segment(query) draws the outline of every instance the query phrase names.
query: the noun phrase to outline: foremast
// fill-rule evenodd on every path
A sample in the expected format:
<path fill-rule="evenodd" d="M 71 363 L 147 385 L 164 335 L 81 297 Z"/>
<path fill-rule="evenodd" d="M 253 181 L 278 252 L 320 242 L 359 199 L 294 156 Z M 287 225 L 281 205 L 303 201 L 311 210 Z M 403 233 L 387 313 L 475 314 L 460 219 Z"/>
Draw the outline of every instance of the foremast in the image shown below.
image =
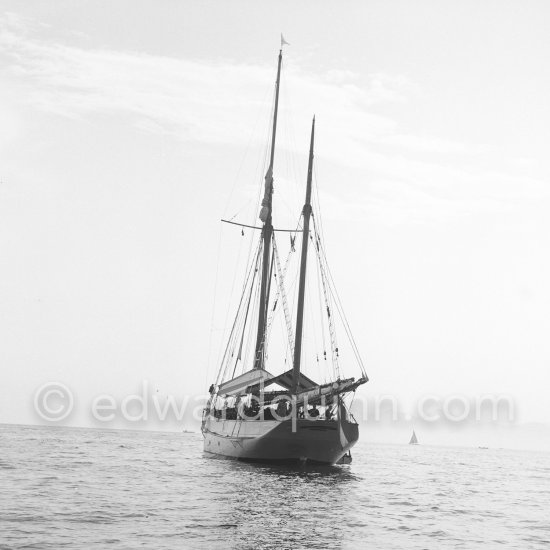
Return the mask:
<path fill-rule="evenodd" d="M 298 302 L 297 311 L 295 344 L 293 366 L 292 394 L 297 394 L 299 389 L 300 371 L 302 344 L 305 294 L 306 277 L 309 236 L 309 225 L 312 208 L 311 207 L 311 196 L 314 147 L 315 118 L 314 116 L 312 123 L 307 180 L 305 201 L 303 209 L 303 232 L 299 281 Z"/>
<path fill-rule="evenodd" d="M 257 335 L 255 350 L 254 369 L 259 369 L 264 367 L 265 354 L 265 344 L 268 306 L 270 289 L 272 259 L 271 258 L 271 242 L 273 233 L 272 214 L 273 174 L 277 122 L 281 67 L 282 63 L 282 48 L 278 57 L 278 64 L 276 84 L 270 157 L 270 163 L 265 178 L 265 190 L 260 213 L 260 219 L 264 224 L 262 229 L 263 251 L 260 293 L 258 322 Z"/>

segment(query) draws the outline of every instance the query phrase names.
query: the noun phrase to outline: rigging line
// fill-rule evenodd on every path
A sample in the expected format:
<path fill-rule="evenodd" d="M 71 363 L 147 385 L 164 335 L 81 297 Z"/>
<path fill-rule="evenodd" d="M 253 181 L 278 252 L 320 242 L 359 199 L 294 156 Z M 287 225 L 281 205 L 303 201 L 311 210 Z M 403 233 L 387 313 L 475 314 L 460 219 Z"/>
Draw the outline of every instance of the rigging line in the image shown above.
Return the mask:
<path fill-rule="evenodd" d="M 251 267 L 253 273 L 252 278 L 250 284 L 250 296 L 254 288 L 254 285 L 257 278 L 257 274 L 259 271 L 259 265 L 261 264 L 262 250 L 262 242 L 260 241 L 258 245 L 254 263 Z M 246 317 L 238 324 L 242 325 L 242 329 L 245 330 L 246 326 Z M 237 334 L 235 334 L 234 341 L 234 347 L 236 344 Z M 228 363 L 224 372 L 227 373 L 229 365 Z M 250 302 L 247 302 L 247 311 L 250 306 Z M 243 287 L 243 292 L 247 291 L 246 290 L 247 286 Z"/>
<path fill-rule="evenodd" d="M 269 314 L 269 307 L 271 286 L 273 278 L 274 260 L 275 251 L 273 247 L 269 267 L 269 276 L 267 285 L 265 310 L 264 325 L 265 327 L 267 322 Z M 264 327 L 264 332 L 262 346 L 264 359 L 267 358 L 267 347 L 269 342 L 267 336 L 267 331 Z M 273 241 L 273 233 L 271 234 L 272 239 Z"/>
<path fill-rule="evenodd" d="M 261 238 L 258 242 L 256 250 L 254 254 L 252 254 L 252 246 L 254 242 L 254 238 L 251 236 L 249 243 L 249 249 L 247 258 L 245 266 L 245 273 L 249 272 L 253 265 L 256 266 L 258 260 L 257 256 L 262 245 L 262 241 Z M 241 293 L 244 293 L 247 285 L 248 278 L 245 278 L 242 288 Z M 240 256 L 240 250 L 239 252 L 239 258 Z M 234 276 L 236 277 L 236 271 Z"/>
<path fill-rule="evenodd" d="M 216 267 L 213 299 L 212 306 L 211 315 L 210 330 L 208 342 L 208 347 L 207 366 L 205 376 L 206 377 L 205 384 L 205 388 L 208 384 L 208 380 L 210 375 L 211 366 L 212 346 L 212 338 L 214 322 L 218 282 L 219 270 L 221 241 L 222 231 L 220 226 L 218 238 L 218 244 L 216 258 L 217 258 Z"/>
<path fill-rule="evenodd" d="M 318 233 L 316 225 L 316 217 L 312 215 L 316 238 L 315 243 L 315 247 L 318 258 L 324 295 L 325 299 L 326 311 L 328 318 L 329 331 L 331 339 L 331 350 L 332 362 L 334 374 L 338 380 L 340 377 L 340 371 L 338 361 L 338 347 L 334 322 L 331 313 L 331 307 L 332 305 L 330 301 L 329 294 L 327 291 L 328 281 L 325 272 L 325 264 L 321 257 L 320 242 L 318 237 Z"/>
<path fill-rule="evenodd" d="M 223 366 L 226 361 L 227 353 L 229 349 L 233 334 L 239 315 L 247 284 L 251 274 L 253 271 L 255 274 L 255 269 L 253 270 L 249 270 L 243 289 L 235 318 L 225 350 L 222 360 L 220 368 L 216 381 L 215 385 L 218 386 L 220 381 L 220 377 L 223 367 Z M 258 247 L 258 257 L 261 249 L 261 241 Z M 224 378 L 226 369 L 227 371 L 227 366 L 224 372 Z"/>
<path fill-rule="evenodd" d="M 256 118 L 253 124 L 245 151 L 241 158 L 240 164 L 232 184 L 231 190 L 225 206 L 224 211 L 227 211 L 227 207 L 234 193 L 237 182 L 239 179 L 242 169 L 253 139 L 256 129 L 263 114 L 263 109 L 258 109 L 257 112 Z M 270 87 L 266 87 L 266 91 L 264 92 L 264 96 L 262 100 L 262 104 L 265 103 L 266 98 L 269 93 Z"/>
<path fill-rule="evenodd" d="M 297 146 L 295 126 L 294 125 L 294 117 L 288 115 L 285 119 L 288 123 L 288 130 L 285 128 L 289 137 L 290 146 L 290 150 L 294 152 L 294 154 L 290 155 L 291 160 L 290 165 L 294 176 L 293 180 L 294 186 L 293 190 L 295 194 L 298 192 L 297 182 L 302 181 L 306 179 L 300 164 L 298 164 L 296 151 L 300 151 Z M 288 114 L 294 112 L 292 99 L 293 95 L 289 86 L 287 88 L 287 82 L 285 79 L 283 86 L 286 100 L 285 105 L 285 109 Z"/>
<path fill-rule="evenodd" d="M 322 359 L 323 371 L 325 375 L 325 384 L 327 381 L 327 371 L 329 370 L 327 367 L 327 355 L 326 348 L 327 350 L 325 324 L 325 313 L 323 309 L 322 282 L 322 278 L 319 259 L 318 255 L 316 255 L 316 262 L 317 268 L 316 272 L 317 280 L 318 302 L 320 315 L 319 316 L 322 334 Z M 332 368 L 332 374 L 336 379 L 336 376 Z M 317 359 L 318 363 L 319 359 Z M 315 228 L 315 221 L 314 226 Z"/>
<path fill-rule="evenodd" d="M 223 327 L 223 333 L 225 333 L 230 315 L 231 307 L 231 303 L 233 296 L 235 285 L 237 273 L 237 269 L 235 269 L 229 295 L 229 300 L 227 306 L 227 310 L 225 316 Z M 223 346 L 223 337 L 220 341 L 220 347 L 218 353 L 218 359 Z M 227 345 L 223 356 L 221 361 L 221 365 L 223 365 L 227 351 Z M 240 244 L 238 253 L 237 262 L 241 255 L 242 243 Z M 234 324 L 228 337 L 231 338 L 232 333 L 235 323 Z M 230 344 L 230 338 L 227 343 Z M 219 371 L 218 376 L 219 378 Z M 237 312 L 238 315 L 238 309 Z"/>
<path fill-rule="evenodd" d="M 320 198 L 319 187 L 317 177 L 317 171 L 316 169 L 318 162 L 313 166 L 313 175 L 315 192 L 314 197 L 316 201 L 316 210 L 318 213 L 318 221 L 319 233 L 324 243 L 325 236 L 324 233 L 324 226 L 322 214 L 321 209 L 321 203 Z"/>
<path fill-rule="evenodd" d="M 323 300 L 321 294 L 322 277 L 321 273 L 320 264 L 320 260 L 318 255 L 316 255 L 317 259 L 316 266 L 317 264 L 317 270 L 318 286 L 317 284 L 318 291 L 319 305 L 320 311 L 321 329 L 322 327 L 323 360 L 326 361 L 326 345 L 325 322 L 325 318 L 323 310 Z M 314 228 L 316 231 L 315 220 L 314 220 Z"/>
<path fill-rule="evenodd" d="M 315 317 L 313 313 L 313 303 L 311 285 L 306 283 L 306 291 L 308 302 L 312 305 L 308 308 L 308 318 L 309 316 L 308 324 L 310 324 L 312 328 L 311 333 L 313 334 L 313 338 L 314 350 L 316 357 L 318 357 L 317 329 L 315 321 Z M 305 331 L 305 325 L 304 327 L 304 333 Z"/>
<path fill-rule="evenodd" d="M 263 162 L 259 156 L 254 172 L 255 171 L 254 180 L 259 180 L 260 184 L 257 187 L 257 196 L 254 210 L 251 213 L 251 221 L 250 226 L 253 227 L 252 225 L 257 218 L 257 214 L 258 214 L 264 186 L 264 179 L 267 169 L 267 164 L 270 151 L 271 124 L 273 119 L 273 111 L 271 111 L 267 126 L 266 126 L 264 143 Z M 273 98 L 272 103 L 274 103 L 275 95 L 276 90 L 273 90 Z"/>
<path fill-rule="evenodd" d="M 263 165 L 260 173 L 260 161 L 258 161 L 255 172 L 256 172 L 255 178 L 259 179 L 261 183 L 257 186 L 258 188 L 256 202 L 256 206 L 252 214 L 251 213 L 252 218 L 251 222 L 250 227 L 252 227 L 252 223 L 257 219 L 256 217 L 259 210 L 260 201 L 262 196 L 263 184 L 264 175 L 266 170 L 267 159 L 269 154 L 269 144 L 270 128 L 270 124 L 268 124 L 267 131 L 267 135 L 265 141 Z M 251 235 L 249 247 L 248 261 L 250 261 L 252 250 L 252 245 L 254 241 L 254 237 Z M 245 225 L 237 224 L 235 225 L 241 225 L 242 228 Z M 269 122 L 271 122 L 271 116 Z M 262 241 L 261 237 L 259 241 Z"/>
<path fill-rule="evenodd" d="M 335 302 L 339 313 L 344 325 L 347 334 L 351 344 L 357 361 L 360 367 L 363 376 L 368 378 L 366 373 L 362 359 L 357 345 L 352 332 L 348 321 L 343 309 L 340 299 L 336 290 L 333 285 L 329 287 L 331 292 L 335 298 Z M 332 275 L 329 276 L 332 278 Z"/>
<path fill-rule="evenodd" d="M 233 216 L 231 216 L 228 222 L 231 221 L 246 209 L 247 209 L 249 205 L 253 202 L 253 199 L 251 198 L 238 210 L 236 212 Z M 223 220 L 221 221 L 226 221 L 224 220 Z"/>
<path fill-rule="evenodd" d="M 234 325 L 230 336 L 228 340 L 227 346 L 223 361 L 220 367 L 220 383 L 227 379 L 227 373 L 234 353 L 238 331 L 238 327 L 240 323 L 242 313 L 240 308 L 236 316 Z"/>
<path fill-rule="evenodd" d="M 286 197 L 290 197 L 297 193 L 297 171 L 295 170 L 296 160 L 295 158 L 297 149 L 295 143 L 295 141 L 291 135 L 293 117 L 289 116 L 289 107 L 290 103 L 289 98 L 291 94 L 287 93 L 286 81 L 282 81 L 282 87 L 285 98 L 282 109 L 280 113 L 282 122 L 281 127 L 283 141 L 286 145 L 281 152 L 285 162 L 284 166 L 286 169 L 284 174 L 287 185 L 286 187 L 289 192 L 285 194 L 279 193 L 277 199 L 280 205 L 284 206 L 284 210 L 292 217 L 295 210 L 293 206 L 287 201 Z"/>
<path fill-rule="evenodd" d="M 284 273 L 281 268 L 278 250 L 274 235 L 273 237 L 273 249 L 275 257 L 276 271 L 278 274 L 278 289 L 277 296 L 280 296 L 283 304 L 283 308 L 287 332 L 288 338 L 288 342 L 293 354 L 294 352 L 294 339 L 291 315 L 289 311 L 286 293 L 284 286 L 284 281 L 286 273 L 286 264 Z M 271 321 L 273 320 L 273 315 Z"/>
<path fill-rule="evenodd" d="M 350 326 L 344 311 L 343 306 L 336 287 L 330 268 L 326 259 L 326 254 L 321 244 L 320 248 L 325 259 L 325 262 L 330 280 L 329 290 L 335 299 L 336 306 L 351 344 L 362 373 L 364 377 L 368 378 L 365 368 Z"/>
<path fill-rule="evenodd" d="M 260 169 L 260 160 L 259 158 L 256 166 L 254 178 L 260 181 L 260 185 L 257 185 L 257 191 L 256 206 L 252 210 L 250 214 L 251 216 L 251 226 L 256 219 L 257 214 L 262 194 L 263 186 L 263 181 L 266 168 L 267 159 L 269 152 L 269 125 L 268 123 L 267 131 L 267 135 L 265 140 L 263 165 Z M 251 235 L 249 243 L 249 248 L 247 262 L 251 260 L 252 251 L 254 239 L 253 235 Z M 251 204 L 251 200 L 246 204 Z"/>
<path fill-rule="evenodd" d="M 260 313 L 260 309 L 259 305 L 261 301 L 261 278 L 258 278 L 256 289 L 254 296 L 254 304 L 253 311 L 257 312 L 256 318 L 254 319 L 255 323 L 251 324 L 250 328 L 249 335 L 255 334 Z M 255 343 L 256 339 L 252 336 L 249 336 L 249 338 L 254 338 L 254 344 L 250 344 L 246 358 L 248 362 L 248 356 L 252 353 L 253 356 L 252 361 L 253 366 L 256 362 L 256 347 Z M 260 259 L 259 268 L 261 267 L 262 259 Z"/>
<path fill-rule="evenodd" d="M 330 277 L 331 283 L 329 286 L 330 293 L 334 295 L 336 305 L 353 350 L 362 373 L 366 377 L 367 377 L 363 362 L 352 332 L 344 312 L 340 297 L 339 297 L 326 256 L 324 246 L 320 243 L 321 250 L 323 255 L 329 277 Z M 321 213 L 321 208 L 319 192 L 319 187 L 317 179 L 317 175 L 316 166 L 313 166 L 314 171 L 315 193 L 319 215 L 319 232 L 324 242 L 324 231 Z"/>
<path fill-rule="evenodd" d="M 288 357 L 290 346 L 288 339 L 284 339 L 284 363 L 286 366 L 288 359 Z M 287 328 L 281 325 L 286 324 L 281 317 L 280 319 L 281 326 L 281 330 L 284 331 L 284 328 Z M 283 368 L 283 372 L 287 369 Z"/>
<path fill-rule="evenodd" d="M 280 276 L 283 283 L 286 278 L 287 271 L 289 266 L 290 260 L 295 249 L 291 246 L 286 259 L 284 267 Z M 299 230 L 302 215 L 300 215 L 297 221 L 295 233 L 299 232 L 303 232 L 303 230 Z M 274 313 L 272 310 L 271 315 L 271 320 L 268 324 L 268 331 L 270 331 L 271 325 L 273 318 Z M 279 296 L 279 288 L 276 295 L 275 302 L 276 302 Z M 285 298 L 289 297 L 288 296 L 285 290 Z M 292 309 L 294 311 L 294 303 Z M 289 316 L 290 320 L 291 318 L 290 314 Z M 279 267 L 280 270 L 280 264 Z"/>
<path fill-rule="evenodd" d="M 268 135 L 264 141 L 265 145 L 264 150 L 264 156 L 262 172 L 265 172 L 265 166 L 268 153 L 269 143 L 269 124 L 268 126 Z M 256 202 L 256 206 L 253 210 L 252 217 L 253 215 L 252 222 L 256 219 L 256 214 L 262 192 L 262 186 L 261 184 L 257 186 L 258 188 Z M 251 260 L 252 256 L 252 252 L 254 240 L 254 237 L 252 233 L 249 242 L 248 255 L 246 264 L 248 265 Z M 260 159 L 259 159 L 256 166 L 254 179 L 259 179 L 261 182 L 263 179 L 260 170 Z M 232 217 L 234 217 L 245 208 L 243 207 Z M 253 202 L 252 199 L 247 202 L 247 205 Z M 241 225 L 241 227 L 245 227 L 245 225 L 237 224 L 235 225 Z"/>
<path fill-rule="evenodd" d="M 245 373 L 245 366 L 249 363 L 250 350 L 254 347 L 251 342 L 255 341 L 256 324 L 254 318 L 249 325 L 247 340 L 247 344 L 245 350 L 245 355 L 242 364 L 241 373 Z M 260 297 L 260 281 L 259 278 L 256 284 L 256 291 L 253 300 L 252 311 L 256 311 L 258 309 L 257 307 Z"/>
<path fill-rule="evenodd" d="M 285 266 L 282 272 L 282 276 L 283 282 L 286 277 L 286 274 L 292 253 L 296 251 L 293 244 L 291 244 L 290 250 L 288 252 L 285 262 Z M 303 233 L 303 229 L 299 229 L 301 220 L 303 215 L 300 215 L 296 224 L 296 229 L 291 232 L 295 233 L 294 238 L 296 238 L 296 233 Z M 291 243 L 294 243 L 294 242 L 291 236 Z M 275 235 L 273 235 L 273 239 L 275 239 Z M 277 296 L 278 298 L 278 293 Z"/>
<path fill-rule="evenodd" d="M 236 360 L 235 361 L 235 365 L 233 371 L 232 378 L 236 377 L 235 376 L 235 372 L 239 359 L 243 360 L 241 356 L 242 352 L 243 343 L 246 330 L 246 324 L 248 316 L 251 301 L 252 293 L 257 272 L 257 269 L 255 269 L 253 278 L 250 286 L 250 290 L 249 297 L 247 301 L 247 306 L 243 322 L 242 334 L 239 348 L 239 352 Z"/>
<path fill-rule="evenodd" d="M 316 166 L 314 166 L 314 173 L 315 193 L 315 197 L 317 205 L 317 211 L 319 215 L 319 224 L 320 232 L 324 239 L 323 222 L 321 209 L 321 205 L 317 172 Z"/>

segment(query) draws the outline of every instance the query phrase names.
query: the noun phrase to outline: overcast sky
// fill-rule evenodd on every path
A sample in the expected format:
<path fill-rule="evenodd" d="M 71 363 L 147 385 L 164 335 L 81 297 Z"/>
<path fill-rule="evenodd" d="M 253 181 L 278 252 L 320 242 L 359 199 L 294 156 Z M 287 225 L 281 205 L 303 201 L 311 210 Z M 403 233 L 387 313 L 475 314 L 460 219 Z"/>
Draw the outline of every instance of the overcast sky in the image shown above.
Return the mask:
<path fill-rule="evenodd" d="M 31 406 L 34 390 L 48 381 L 61 381 L 73 390 L 81 407 L 101 392 L 126 396 L 146 378 L 159 393 L 202 394 L 215 376 L 228 305 L 229 250 L 242 246 L 239 231 L 218 224 L 222 216 L 253 222 L 265 151 L 280 31 L 292 45 L 286 46 L 281 93 L 281 127 L 275 174 L 282 224 L 300 211 L 307 161 L 308 129 L 313 113 L 317 116 L 316 176 L 320 192 L 329 261 L 371 380 L 362 395 L 394 394 L 407 405 L 424 394 L 510 394 L 516 401 L 521 421 L 550 422 L 550 167 L 548 148 L 550 141 L 550 5 L 543 1 L 417 1 L 295 2 L 13 1 L 0 0 L 0 366 L 2 370 L 0 422 L 37 422 Z M 83 411 L 73 422 L 87 424 Z"/>

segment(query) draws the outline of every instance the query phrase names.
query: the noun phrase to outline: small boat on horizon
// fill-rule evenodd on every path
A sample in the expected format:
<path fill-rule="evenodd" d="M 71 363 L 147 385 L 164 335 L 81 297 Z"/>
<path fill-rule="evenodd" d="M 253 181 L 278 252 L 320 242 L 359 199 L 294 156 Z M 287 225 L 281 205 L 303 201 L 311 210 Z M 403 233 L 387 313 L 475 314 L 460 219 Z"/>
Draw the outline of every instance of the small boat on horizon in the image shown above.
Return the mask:
<path fill-rule="evenodd" d="M 414 430 L 414 428 L 412 434 L 410 441 L 409 442 L 410 445 L 419 445 L 418 440 Z"/>

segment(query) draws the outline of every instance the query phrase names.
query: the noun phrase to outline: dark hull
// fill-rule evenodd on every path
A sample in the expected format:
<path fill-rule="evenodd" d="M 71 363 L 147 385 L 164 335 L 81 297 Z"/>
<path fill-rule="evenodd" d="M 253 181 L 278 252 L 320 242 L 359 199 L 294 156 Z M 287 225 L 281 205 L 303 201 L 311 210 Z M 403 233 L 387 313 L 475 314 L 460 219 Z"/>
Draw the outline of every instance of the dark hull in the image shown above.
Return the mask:
<path fill-rule="evenodd" d="M 210 416 L 203 427 L 204 443 L 204 451 L 215 456 L 253 462 L 278 463 L 304 463 L 333 464 L 339 461 L 344 454 L 348 452 L 358 439 L 358 425 L 344 420 L 341 424 L 335 421 L 298 419 L 295 423 L 295 430 L 291 420 L 281 422 L 256 420 L 226 420 L 216 419 Z"/>

